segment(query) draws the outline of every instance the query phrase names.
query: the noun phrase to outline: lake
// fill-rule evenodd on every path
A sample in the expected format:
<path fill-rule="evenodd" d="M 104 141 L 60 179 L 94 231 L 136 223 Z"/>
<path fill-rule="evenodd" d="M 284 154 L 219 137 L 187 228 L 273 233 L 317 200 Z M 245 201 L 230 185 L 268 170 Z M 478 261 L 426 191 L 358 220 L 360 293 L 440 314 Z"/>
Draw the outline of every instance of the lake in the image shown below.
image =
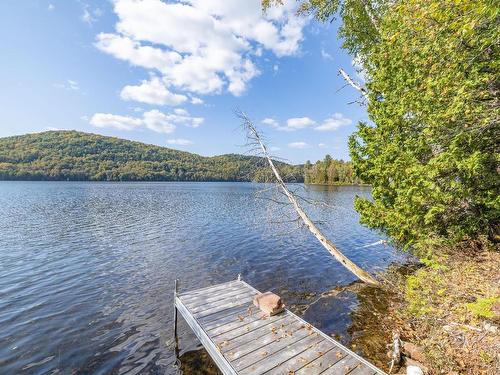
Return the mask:
<path fill-rule="evenodd" d="M 99 374 L 175 373 L 172 345 L 173 289 L 174 279 L 178 278 L 181 291 L 235 279 L 239 273 L 243 279 L 262 291 L 271 290 L 281 295 L 287 305 L 327 333 L 333 334 L 347 345 L 360 329 L 353 329 L 353 314 L 359 304 L 355 295 L 313 303 L 322 293 L 354 283 L 355 277 L 345 269 L 303 228 L 299 227 L 288 207 L 274 203 L 267 193 L 255 194 L 270 185 L 246 183 L 101 183 L 79 182 L 0 182 L 0 374 L 88 373 Z M 372 273 L 383 271 L 388 265 L 405 261 L 403 255 L 381 241 L 382 235 L 360 225 L 358 214 L 352 209 L 355 195 L 370 197 L 370 187 L 338 187 L 293 185 L 306 199 L 326 202 L 324 205 L 304 206 L 322 225 L 324 232 L 348 257 Z M 180 319 L 179 329 L 181 358 L 187 373 L 211 373 L 215 370 L 186 324 Z"/>

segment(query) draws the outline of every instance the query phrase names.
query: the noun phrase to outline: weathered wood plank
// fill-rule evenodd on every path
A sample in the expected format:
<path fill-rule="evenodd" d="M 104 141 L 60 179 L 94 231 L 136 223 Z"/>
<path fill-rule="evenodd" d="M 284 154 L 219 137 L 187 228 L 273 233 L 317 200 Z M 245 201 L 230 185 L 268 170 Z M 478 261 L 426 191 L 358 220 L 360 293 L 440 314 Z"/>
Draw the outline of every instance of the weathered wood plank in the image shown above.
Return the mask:
<path fill-rule="evenodd" d="M 264 346 L 242 357 L 235 361 L 231 361 L 232 366 L 238 371 L 243 369 L 257 362 L 290 345 L 294 344 L 310 335 L 318 336 L 317 332 L 312 332 L 303 327 L 295 331 L 288 332 L 267 345 Z"/>
<path fill-rule="evenodd" d="M 219 329 L 220 332 L 224 332 L 226 325 L 239 322 L 240 323 L 253 321 L 260 314 L 262 317 L 262 314 L 255 312 L 255 308 L 250 306 L 246 306 L 246 308 L 239 311 L 235 311 L 221 315 L 222 314 L 213 314 L 219 316 L 216 320 L 212 319 L 208 321 L 202 323 L 203 327 L 208 331 Z M 265 320 L 265 317 L 261 318 Z"/>
<path fill-rule="evenodd" d="M 243 316 L 247 315 L 249 310 L 250 304 L 241 304 L 243 305 L 236 306 L 232 308 L 225 310 L 219 312 L 208 316 L 197 319 L 199 323 L 205 327 L 211 324 L 224 317 L 228 317 L 233 318 L 236 316 Z"/>
<path fill-rule="evenodd" d="M 282 363 L 302 353 L 308 349 L 316 346 L 324 340 L 321 336 L 316 333 L 311 334 L 273 353 L 245 368 L 237 373 L 241 375 L 262 374 L 278 366 Z"/>
<path fill-rule="evenodd" d="M 206 328 L 211 337 L 216 337 L 221 334 L 240 328 L 240 327 L 256 321 L 261 320 L 272 322 L 282 317 L 281 314 L 269 317 L 264 313 L 259 311 L 254 308 L 247 315 L 243 316 L 238 316 L 226 317 L 227 319 L 224 324 L 217 326 L 213 328 Z"/>
<path fill-rule="evenodd" d="M 291 324 L 296 323 L 294 319 L 286 315 L 285 318 L 269 325 L 266 325 L 253 331 L 238 337 L 232 340 L 229 340 L 222 345 L 221 350 L 224 353 L 229 353 L 232 359 L 236 359 L 238 357 L 267 344 L 267 343 L 271 342 L 292 329 L 298 329 L 299 325 L 290 328 Z"/>
<path fill-rule="evenodd" d="M 360 363 L 352 372 L 349 372 L 349 375 L 375 375 L 376 373 L 373 369 L 369 367 L 364 364 Z"/>
<path fill-rule="evenodd" d="M 209 286 L 191 291 L 186 292 L 182 292 L 178 294 L 178 297 L 184 299 L 200 295 L 208 295 L 218 290 L 222 290 L 235 285 L 243 285 L 241 281 L 239 281 L 233 280 L 228 282 L 211 286 Z"/>
<path fill-rule="evenodd" d="M 271 325 L 275 325 L 280 326 L 281 322 L 285 320 L 286 315 L 281 315 L 275 316 L 270 319 L 262 320 L 260 319 L 244 325 L 227 332 L 217 335 L 210 334 L 211 338 L 219 342 L 221 341 L 232 340 L 255 331 L 260 330 L 270 329 Z"/>
<path fill-rule="evenodd" d="M 212 314 L 230 309 L 239 306 L 247 305 L 247 310 L 252 304 L 253 297 L 246 297 L 239 299 L 233 299 L 221 305 L 201 311 L 192 315 L 197 319 L 205 317 Z"/>
<path fill-rule="evenodd" d="M 350 373 L 356 366 L 360 365 L 360 361 L 356 358 L 352 356 L 348 355 L 347 356 L 328 368 L 328 369 L 321 373 L 323 375 L 342 375 Z"/>
<path fill-rule="evenodd" d="M 218 306 L 222 306 L 226 304 L 231 302 L 240 300 L 244 298 L 252 298 L 252 300 L 254 296 L 254 292 L 245 291 L 234 295 L 225 296 L 227 295 L 222 296 L 219 300 L 214 301 L 205 303 L 202 302 L 193 306 L 187 308 L 194 314 L 218 307 Z"/>
<path fill-rule="evenodd" d="M 295 356 L 291 357 L 274 368 L 264 373 L 267 375 L 276 375 L 294 373 L 299 369 L 303 367 L 318 358 L 324 355 L 335 347 L 329 340 L 323 338 L 323 340 L 318 342 L 317 344 L 309 348 Z"/>
<path fill-rule="evenodd" d="M 295 372 L 296 375 L 316 375 L 322 373 L 326 369 L 333 365 L 347 356 L 347 352 L 336 347 L 327 352 L 322 356 L 320 356 L 316 359 L 302 367 Z"/>
<path fill-rule="evenodd" d="M 228 296 L 245 292 L 249 292 L 251 291 L 241 283 L 230 287 L 218 290 L 211 293 L 196 295 L 198 296 L 184 297 L 180 297 L 184 304 L 189 307 L 202 303 L 216 301 L 224 297 L 224 296 Z"/>
<path fill-rule="evenodd" d="M 304 328 L 302 324 L 293 320 L 294 319 L 288 316 L 284 326 L 278 325 L 275 329 L 271 328 L 268 328 L 271 332 L 252 340 L 248 341 L 236 346 L 235 345 L 229 346 L 230 351 L 228 353 L 226 347 L 222 348 L 226 356 L 232 362 L 250 353 L 260 349 L 270 343 L 277 340 L 281 340 L 288 336 L 292 336 L 297 331 Z M 248 338 L 244 336 L 233 341 L 238 344 Z"/>

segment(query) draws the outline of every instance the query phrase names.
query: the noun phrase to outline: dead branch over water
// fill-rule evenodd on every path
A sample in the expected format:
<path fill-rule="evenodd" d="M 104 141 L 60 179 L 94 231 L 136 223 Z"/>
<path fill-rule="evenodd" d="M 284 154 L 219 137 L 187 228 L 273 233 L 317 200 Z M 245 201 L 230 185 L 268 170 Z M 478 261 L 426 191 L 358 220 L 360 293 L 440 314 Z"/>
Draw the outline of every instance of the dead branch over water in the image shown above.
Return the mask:
<path fill-rule="evenodd" d="M 302 208 L 295 196 L 288 188 L 277 169 L 260 135 L 251 121 L 245 113 L 237 111 L 237 116 L 242 120 L 242 124 L 247 133 L 248 140 L 251 146 L 260 148 L 260 152 L 267 161 L 275 177 L 277 185 L 288 199 L 305 225 L 309 230 L 329 252 L 333 256 L 345 267 L 354 274 L 361 280 L 369 284 L 375 285 L 379 285 L 378 281 L 367 272 L 358 266 L 338 250 L 334 244 L 326 238 L 316 225 L 308 216 Z"/>

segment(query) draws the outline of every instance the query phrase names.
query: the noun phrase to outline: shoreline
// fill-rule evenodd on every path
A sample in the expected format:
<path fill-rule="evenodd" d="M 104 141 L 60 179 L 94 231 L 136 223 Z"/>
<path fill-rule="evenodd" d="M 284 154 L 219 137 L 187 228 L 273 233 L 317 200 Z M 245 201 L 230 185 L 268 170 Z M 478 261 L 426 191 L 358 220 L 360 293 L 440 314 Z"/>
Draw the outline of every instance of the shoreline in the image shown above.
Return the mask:
<path fill-rule="evenodd" d="M 353 316 L 363 324 L 365 334 L 355 338 L 351 344 L 351 349 L 360 348 L 367 358 L 380 367 L 388 370 L 392 355 L 393 333 L 397 334 L 401 343 L 401 360 L 394 365 L 393 373 L 400 373 L 406 366 L 415 365 L 423 369 L 425 374 L 477 374 L 496 373 L 500 367 L 500 356 L 496 353 L 500 343 L 498 334 L 500 323 L 500 281 L 497 271 L 500 266 L 500 253 L 494 249 L 489 249 L 472 256 L 463 257 L 458 254 L 451 254 L 431 263 L 425 261 L 419 264 L 406 263 L 400 266 L 389 268 L 383 272 L 383 286 L 377 290 L 370 286 L 360 284 L 356 293 L 361 302 Z"/>
<path fill-rule="evenodd" d="M 360 183 L 337 183 L 333 184 L 321 183 L 308 183 L 304 182 L 305 185 L 325 186 L 356 186 L 367 187 L 371 186 L 370 184 Z"/>

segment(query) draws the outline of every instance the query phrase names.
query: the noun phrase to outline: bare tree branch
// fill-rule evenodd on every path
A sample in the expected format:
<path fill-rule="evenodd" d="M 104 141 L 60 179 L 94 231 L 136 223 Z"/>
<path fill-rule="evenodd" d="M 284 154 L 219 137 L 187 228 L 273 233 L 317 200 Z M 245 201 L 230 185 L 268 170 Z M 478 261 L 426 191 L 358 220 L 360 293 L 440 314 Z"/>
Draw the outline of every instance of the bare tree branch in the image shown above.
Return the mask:
<path fill-rule="evenodd" d="M 379 285 L 378 281 L 367 272 L 362 269 L 339 251 L 333 243 L 326 238 L 312 220 L 306 214 L 295 197 L 290 191 L 284 182 L 268 152 L 265 144 L 264 144 L 260 135 L 247 115 L 240 110 L 235 114 L 242 120 L 243 126 L 247 133 L 248 138 L 252 144 L 259 144 L 263 155 L 267 160 L 270 167 L 276 179 L 276 182 L 282 192 L 286 196 L 305 225 L 309 230 L 331 254 L 345 267 L 354 274 L 361 280 L 372 285 Z"/>
<path fill-rule="evenodd" d="M 358 91 L 364 96 L 366 100 L 369 100 L 368 92 L 367 92 L 365 88 L 364 88 L 359 84 L 353 81 L 351 77 L 341 68 L 340 67 L 339 72 L 347 83 Z"/>

